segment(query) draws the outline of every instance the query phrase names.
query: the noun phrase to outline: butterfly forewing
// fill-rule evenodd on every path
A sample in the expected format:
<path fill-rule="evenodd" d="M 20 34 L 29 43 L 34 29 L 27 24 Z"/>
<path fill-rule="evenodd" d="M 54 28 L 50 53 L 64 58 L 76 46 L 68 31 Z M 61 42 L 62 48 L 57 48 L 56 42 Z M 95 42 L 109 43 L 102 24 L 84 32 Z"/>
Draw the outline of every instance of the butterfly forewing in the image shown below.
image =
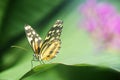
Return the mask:
<path fill-rule="evenodd" d="M 45 43 L 51 41 L 55 39 L 59 39 L 62 31 L 63 25 L 62 26 L 63 22 L 61 20 L 57 20 L 55 24 L 53 26 L 48 32 L 46 37 L 45 38 L 44 44 Z"/>
<path fill-rule="evenodd" d="M 40 50 L 40 45 L 42 44 L 42 40 L 33 28 L 29 25 L 25 25 L 25 30 L 27 38 L 31 46 L 34 51 L 35 54 L 39 54 Z"/>
<path fill-rule="evenodd" d="M 49 43 L 54 40 L 60 40 L 60 36 L 62 31 L 63 25 L 62 26 L 63 22 L 64 21 L 58 20 L 57 20 L 53 26 L 48 32 L 42 45 L 42 48 L 40 49 L 42 49 Z"/>

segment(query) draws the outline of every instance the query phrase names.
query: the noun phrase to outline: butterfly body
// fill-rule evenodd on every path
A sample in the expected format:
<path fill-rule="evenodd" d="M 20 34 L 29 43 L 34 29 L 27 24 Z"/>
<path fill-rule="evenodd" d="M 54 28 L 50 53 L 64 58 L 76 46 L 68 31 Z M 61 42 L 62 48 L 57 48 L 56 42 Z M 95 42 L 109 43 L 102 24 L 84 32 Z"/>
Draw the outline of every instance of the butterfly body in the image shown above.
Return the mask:
<path fill-rule="evenodd" d="M 34 52 L 34 60 L 43 61 L 41 60 L 46 60 L 46 61 L 50 60 L 55 57 L 59 50 L 60 49 L 61 41 L 60 37 L 62 30 L 63 24 L 62 26 L 63 22 L 61 20 L 57 20 L 56 22 L 51 29 L 50 29 L 45 38 L 45 40 L 42 40 L 41 38 L 36 32 L 30 25 L 26 25 L 25 28 L 25 30 L 28 41 L 30 44 Z"/>

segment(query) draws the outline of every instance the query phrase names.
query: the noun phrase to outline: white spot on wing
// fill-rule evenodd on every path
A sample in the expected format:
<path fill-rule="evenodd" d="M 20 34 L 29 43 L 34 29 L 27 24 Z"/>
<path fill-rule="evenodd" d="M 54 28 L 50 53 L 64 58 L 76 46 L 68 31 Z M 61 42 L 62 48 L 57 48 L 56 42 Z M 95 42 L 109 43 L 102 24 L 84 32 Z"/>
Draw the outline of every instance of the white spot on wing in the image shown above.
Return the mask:
<path fill-rule="evenodd" d="M 35 35 L 36 33 L 33 31 L 32 33 Z"/>
<path fill-rule="evenodd" d="M 31 28 L 31 26 L 27 25 L 29 26 L 25 26 L 25 30 L 27 30 Z"/>
<path fill-rule="evenodd" d="M 35 38 L 35 42 L 38 42 L 38 40 L 39 39 Z"/>
<path fill-rule="evenodd" d="M 58 33 L 59 31 L 60 30 L 55 31 Z"/>
<path fill-rule="evenodd" d="M 56 31 L 54 30 L 51 32 L 54 33 Z"/>
<path fill-rule="evenodd" d="M 53 36 L 50 40 L 52 40 L 50 41 L 54 40 L 54 38 Z"/>
<path fill-rule="evenodd" d="M 32 41 L 32 37 L 28 37 L 29 42 L 31 42 Z"/>
<path fill-rule="evenodd" d="M 53 25 L 53 27 L 56 27 L 58 25 Z"/>
<path fill-rule="evenodd" d="M 49 39 L 50 37 L 51 36 L 47 36 L 45 40 Z"/>
<path fill-rule="evenodd" d="M 40 36 L 39 39 L 40 40 L 41 40 Z"/>
<path fill-rule="evenodd" d="M 29 36 L 32 34 L 30 32 L 26 34 Z"/>

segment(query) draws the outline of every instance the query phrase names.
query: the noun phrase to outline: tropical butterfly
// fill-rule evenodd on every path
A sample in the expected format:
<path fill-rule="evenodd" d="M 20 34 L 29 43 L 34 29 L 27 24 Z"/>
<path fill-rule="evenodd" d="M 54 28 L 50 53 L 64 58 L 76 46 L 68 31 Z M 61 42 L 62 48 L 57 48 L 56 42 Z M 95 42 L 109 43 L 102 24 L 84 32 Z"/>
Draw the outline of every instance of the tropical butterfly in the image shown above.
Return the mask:
<path fill-rule="evenodd" d="M 62 31 L 63 25 L 63 21 L 59 20 L 57 20 L 53 26 L 48 32 L 45 38 L 45 40 L 42 40 L 41 38 L 36 32 L 30 25 L 25 25 L 25 31 L 28 41 L 30 44 L 30 45 L 34 52 L 33 59 L 32 61 L 36 61 L 36 60 L 41 62 L 50 60 L 55 57 L 58 52 L 60 48 L 61 42 L 60 36 Z"/>

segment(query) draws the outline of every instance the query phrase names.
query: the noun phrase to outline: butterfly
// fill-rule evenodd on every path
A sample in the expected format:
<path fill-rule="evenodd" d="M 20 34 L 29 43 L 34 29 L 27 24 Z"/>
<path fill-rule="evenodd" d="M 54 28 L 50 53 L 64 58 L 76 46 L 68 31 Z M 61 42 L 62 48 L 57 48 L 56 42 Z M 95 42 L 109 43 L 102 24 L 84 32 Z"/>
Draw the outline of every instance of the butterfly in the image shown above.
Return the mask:
<path fill-rule="evenodd" d="M 61 20 L 57 20 L 50 30 L 48 32 L 44 40 L 42 40 L 42 39 L 36 31 L 29 25 L 25 25 L 25 32 L 29 43 L 34 52 L 33 59 L 33 61 L 37 61 L 35 60 L 43 62 L 44 61 L 48 61 L 54 58 L 54 56 L 55 58 L 60 48 L 61 44 L 61 40 L 60 38 L 63 26 L 63 21 Z"/>

